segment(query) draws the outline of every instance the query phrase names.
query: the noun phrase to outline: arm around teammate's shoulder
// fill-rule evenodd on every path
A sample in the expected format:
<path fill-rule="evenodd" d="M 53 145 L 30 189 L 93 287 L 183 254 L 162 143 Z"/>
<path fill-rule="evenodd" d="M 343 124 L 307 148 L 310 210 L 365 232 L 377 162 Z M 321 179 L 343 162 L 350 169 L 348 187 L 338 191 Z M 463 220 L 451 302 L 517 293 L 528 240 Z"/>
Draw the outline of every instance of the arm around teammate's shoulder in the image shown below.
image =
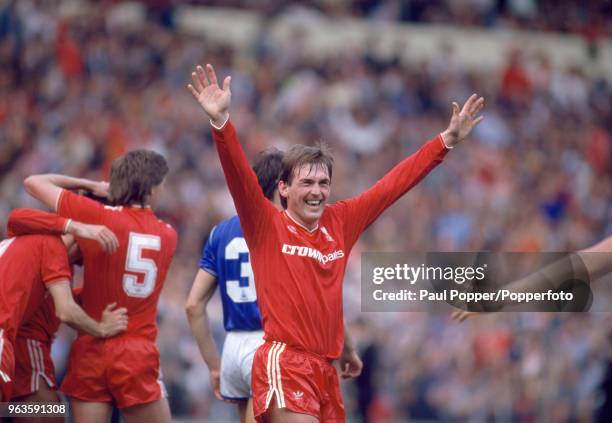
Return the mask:
<path fill-rule="evenodd" d="M 32 234 L 38 234 L 61 235 L 67 232 L 70 220 L 59 216 L 55 213 L 51 213 L 35 209 L 23 208 L 17 208 L 12 210 L 9 214 L 7 222 L 7 232 L 10 236 L 14 236 Z"/>
<path fill-rule="evenodd" d="M 57 211 L 59 198 L 63 189 L 84 189 L 100 196 L 106 197 L 108 193 L 108 184 L 104 182 L 98 182 L 86 179 L 54 174 L 41 174 L 39 175 L 31 175 L 24 180 L 24 187 L 29 194 L 43 203 L 53 211 Z"/>
<path fill-rule="evenodd" d="M 116 235 L 104 225 L 95 225 L 82 223 L 71 219 L 67 219 L 56 214 L 34 209 L 21 208 L 15 209 L 9 214 L 7 225 L 7 231 L 10 236 L 15 236 L 33 234 L 62 235 L 67 233 L 76 237 L 93 240 L 99 243 L 102 248 L 105 252 L 112 253 L 116 251 L 119 245 Z"/>

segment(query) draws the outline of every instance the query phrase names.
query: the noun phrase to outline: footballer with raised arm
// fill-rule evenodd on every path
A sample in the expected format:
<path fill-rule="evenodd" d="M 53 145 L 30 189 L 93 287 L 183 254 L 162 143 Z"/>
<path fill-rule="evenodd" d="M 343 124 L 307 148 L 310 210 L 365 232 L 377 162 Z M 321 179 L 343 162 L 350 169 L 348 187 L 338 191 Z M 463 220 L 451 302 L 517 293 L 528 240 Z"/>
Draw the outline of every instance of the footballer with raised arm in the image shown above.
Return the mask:
<path fill-rule="evenodd" d="M 156 346 L 157 328 L 156 318 L 158 300 L 177 245 L 177 234 L 173 228 L 156 217 L 151 206 L 168 171 L 168 166 L 163 156 L 149 150 L 135 150 L 118 158 L 112 163 L 109 184 L 60 175 L 36 175 L 28 177 L 24 182 L 27 191 L 62 216 L 88 223 L 105 225 L 117 235 L 119 247 L 113 255 L 104 254 L 97 244 L 77 238 L 84 265 L 84 282 L 81 298 L 82 307 L 92 316 L 99 316 L 108 302 L 115 302 L 129 311 L 129 328 L 121 336 L 101 341 L 81 332 L 71 347 L 67 373 L 61 388 L 71 399 L 74 422 L 106 422 L 110 418 L 113 403 L 119 408 L 126 422 L 169 422 L 171 418 L 165 390 L 161 378 L 159 351 Z M 72 193 L 69 189 L 84 189 L 99 197 L 108 198 L 112 206 L 106 206 L 96 201 Z"/>
<path fill-rule="evenodd" d="M 328 205 L 332 175 L 332 158 L 325 148 L 296 145 L 285 152 L 279 184 L 279 191 L 284 210 L 279 211 L 265 199 L 257 185 L 257 179 L 249 165 L 229 117 L 230 95 L 230 76 L 219 87 L 213 67 L 206 64 L 206 70 L 199 65 L 192 74 L 193 83 L 188 88 L 205 111 L 213 127 L 213 135 L 228 185 L 239 215 L 251 256 L 266 342 L 258 349 L 253 362 L 252 381 L 254 412 L 258 421 L 305 423 L 346 421 L 336 370 L 330 362 L 340 357 L 344 344 L 342 298 L 342 285 L 348 256 L 359 236 L 382 212 L 422 179 L 441 162 L 448 151 L 465 138 L 482 118 L 479 114 L 485 101 L 473 94 L 461 109 L 455 102 L 449 127 L 395 167 L 375 185 L 357 197 Z"/>
<path fill-rule="evenodd" d="M 203 250 L 198 270 L 186 303 L 186 310 L 191 329 L 210 374 L 211 384 L 216 397 L 221 400 L 236 402 L 241 422 L 254 422 L 251 397 L 251 372 L 253 357 L 257 349 L 263 342 L 263 334 L 253 274 L 249 259 L 249 251 L 237 215 L 221 222 L 213 228 Z M 280 209 L 280 202 L 278 198 L 277 184 L 282 164 L 282 152 L 275 149 L 261 153 L 253 168 L 264 196 Z M 208 323 L 207 306 L 218 285 L 222 302 L 224 327 L 227 333 L 220 358 Z"/>
<path fill-rule="evenodd" d="M 100 322 L 89 317 L 74 300 L 70 286 L 72 272 L 66 245 L 73 241 L 68 240 L 73 234 L 99 241 L 107 253 L 112 253 L 116 247 L 114 236 L 108 229 L 101 226 L 87 225 L 35 210 L 20 209 L 12 212 L 9 217 L 8 230 L 9 237 L 0 244 L 0 401 L 9 401 L 13 395 L 13 385 L 21 382 L 14 380 L 15 361 L 23 358 L 23 350 L 17 342 L 17 334 L 21 324 L 35 315 L 44 306 L 47 289 L 51 297 L 55 316 L 48 316 L 49 321 L 56 318 L 74 327 L 87 332 L 96 337 L 109 337 L 127 329 L 128 319 L 124 308 L 112 310 L 115 305 L 109 305 Z M 40 360 L 44 360 L 44 355 L 36 355 Z M 71 235 L 56 236 L 52 233 Z M 29 234 L 39 232 L 45 234 Z M 100 240 L 103 233 L 104 241 Z"/>
<path fill-rule="evenodd" d="M 260 312 L 256 302 L 255 282 L 249 259 L 249 252 L 237 215 L 222 222 L 213 229 L 205 246 L 200 262 L 200 269 L 194 281 L 186 306 L 188 319 L 202 355 L 209 369 L 211 382 L 215 396 L 219 399 L 237 403 L 241 423 L 254 422 L 251 387 L 251 372 L 254 353 L 263 342 L 263 335 Z M 263 153 L 253 168 L 264 195 L 280 210 L 282 209 L 277 187 L 282 164 L 282 153 L 275 149 Z M 218 283 L 223 307 L 224 326 L 227 331 L 221 361 L 210 330 L 206 307 Z M 340 361 L 341 372 L 344 378 L 359 376 L 363 365 L 345 329 L 345 345 Z"/>

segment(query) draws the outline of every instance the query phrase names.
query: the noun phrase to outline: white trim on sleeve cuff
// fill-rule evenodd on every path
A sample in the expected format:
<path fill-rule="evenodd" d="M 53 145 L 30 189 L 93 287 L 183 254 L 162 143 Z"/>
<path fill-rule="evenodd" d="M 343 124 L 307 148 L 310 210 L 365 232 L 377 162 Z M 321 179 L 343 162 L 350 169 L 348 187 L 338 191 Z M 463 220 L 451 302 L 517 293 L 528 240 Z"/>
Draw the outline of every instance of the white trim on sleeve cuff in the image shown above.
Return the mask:
<path fill-rule="evenodd" d="M 71 225 L 72 221 L 72 219 L 67 219 L 66 223 L 64 227 L 63 233 L 66 234 L 68 233 L 69 226 Z"/>
<path fill-rule="evenodd" d="M 451 146 L 447 145 L 445 141 L 443 135 L 442 137 L 442 133 L 439 134 L 439 135 L 441 139 L 443 144 L 446 148 L 450 150 L 450 149 L 454 149 L 455 146 Z"/>
<path fill-rule="evenodd" d="M 211 119 L 210 122 L 210 123 L 212 127 L 218 130 L 219 130 L 223 129 L 226 124 L 229 120 L 229 114 L 227 114 L 225 119 L 221 126 L 219 127 L 215 126 L 215 125 Z"/>

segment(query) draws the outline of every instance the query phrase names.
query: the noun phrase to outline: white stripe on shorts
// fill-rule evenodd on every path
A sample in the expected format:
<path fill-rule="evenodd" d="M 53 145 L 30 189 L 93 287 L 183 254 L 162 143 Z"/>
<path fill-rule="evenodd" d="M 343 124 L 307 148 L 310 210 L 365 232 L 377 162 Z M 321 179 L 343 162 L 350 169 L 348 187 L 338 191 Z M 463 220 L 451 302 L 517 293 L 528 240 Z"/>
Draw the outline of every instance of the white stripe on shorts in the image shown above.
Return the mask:
<path fill-rule="evenodd" d="M 280 356 L 285 348 L 286 344 L 282 344 L 282 345 L 276 356 L 276 363 L 277 375 L 276 373 L 277 381 L 277 403 L 280 409 L 285 407 L 284 391 L 283 391 L 281 378 L 280 367 Z"/>
<path fill-rule="evenodd" d="M 2 362 L 4 343 L 4 329 L 0 329 L 0 366 Z M 1 369 L 0 372 L 0 379 L 1 377 L 5 384 L 6 383 L 10 382 L 10 379 L 7 374 L 5 374 Z"/>
<path fill-rule="evenodd" d="M 47 381 L 46 370 L 44 360 L 44 353 L 40 341 L 32 340 L 34 348 L 38 361 L 38 376 L 36 379 L 36 391 L 38 391 L 40 382 L 40 375 Z"/>
<path fill-rule="evenodd" d="M 160 388 L 162 398 L 167 398 L 168 394 L 164 383 L 162 379 L 163 377 L 162 371 L 161 368 L 161 363 L 158 368 L 158 377 L 157 382 Z"/>
<path fill-rule="evenodd" d="M 30 360 L 30 364 L 32 369 L 31 382 L 31 386 L 30 388 L 32 392 L 35 392 L 36 390 L 37 368 L 38 362 L 36 358 L 33 346 L 30 339 L 26 339 L 26 344 L 28 348 L 28 352 Z"/>
<path fill-rule="evenodd" d="M 266 400 L 265 408 L 267 409 L 274 394 L 276 394 L 277 402 L 277 406 L 284 409 L 285 405 L 284 393 L 282 389 L 282 385 L 280 369 L 280 354 L 284 351 L 286 344 L 274 341 L 273 344 L 268 353 L 266 370 L 267 374 L 269 388 Z"/>

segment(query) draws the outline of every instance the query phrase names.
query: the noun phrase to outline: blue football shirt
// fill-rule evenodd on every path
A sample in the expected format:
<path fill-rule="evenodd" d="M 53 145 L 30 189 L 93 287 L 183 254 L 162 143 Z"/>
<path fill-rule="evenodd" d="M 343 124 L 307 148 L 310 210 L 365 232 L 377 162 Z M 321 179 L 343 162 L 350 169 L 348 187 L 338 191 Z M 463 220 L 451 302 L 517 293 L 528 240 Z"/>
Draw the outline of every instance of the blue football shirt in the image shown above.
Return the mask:
<path fill-rule="evenodd" d="M 249 252 L 243 233 L 238 216 L 234 216 L 220 223 L 214 227 L 204 247 L 200 263 L 200 268 L 216 276 L 222 300 L 224 324 L 226 331 L 254 331 L 262 329 L 260 312 L 256 302 L 257 298 L 255 289 L 253 271 L 250 263 Z"/>

